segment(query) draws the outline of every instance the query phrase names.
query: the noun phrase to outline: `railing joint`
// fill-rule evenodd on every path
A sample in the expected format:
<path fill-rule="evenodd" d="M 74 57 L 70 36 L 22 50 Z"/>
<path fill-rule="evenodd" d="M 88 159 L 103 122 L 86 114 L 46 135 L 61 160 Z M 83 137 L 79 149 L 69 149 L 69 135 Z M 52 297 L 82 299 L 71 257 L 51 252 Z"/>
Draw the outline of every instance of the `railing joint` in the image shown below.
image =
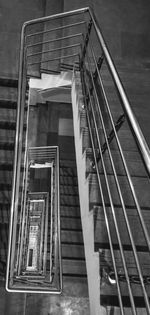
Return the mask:
<path fill-rule="evenodd" d="M 98 71 L 99 70 L 100 70 L 104 60 L 104 53 L 102 53 L 102 54 L 99 58 L 97 62 L 97 67 L 96 69 L 94 73 L 93 74 L 93 78 L 95 82 L 98 76 Z M 97 71 L 97 68 L 99 69 Z"/>
<path fill-rule="evenodd" d="M 92 24 L 93 24 L 92 19 L 91 19 L 88 25 L 87 33 L 85 39 L 84 48 L 83 46 L 82 56 L 80 62 L 81 62 L 80 65 L 81 69 L 83 66 L 83 62 L 85 57 L 88 44 L 89 40 L 89 38 L 91 30 Z"/>
<path fill-rule="evenodd" d="M 122 125 L 125 121 L 125 114 L 121 114 L 123 115 L 120 115 L 114 126 L 115 126 L 115 130 L 118 132 Z M 111 143 L 115 136 L 115 134 L 114 129 L 112 129 L 107 137 L 107 140 L 109 144 Z M 105 141 L 101 148 L 102 154 L 104 154 L 108 147 L 107 148 L 107 144 Z M 100 153 L 98 153 L 97 162 L 98 164 L 101 159 L 100 154 Z M 92 160 L 91 165 L 94 170 L 95 168 L 95 164 Z"/>

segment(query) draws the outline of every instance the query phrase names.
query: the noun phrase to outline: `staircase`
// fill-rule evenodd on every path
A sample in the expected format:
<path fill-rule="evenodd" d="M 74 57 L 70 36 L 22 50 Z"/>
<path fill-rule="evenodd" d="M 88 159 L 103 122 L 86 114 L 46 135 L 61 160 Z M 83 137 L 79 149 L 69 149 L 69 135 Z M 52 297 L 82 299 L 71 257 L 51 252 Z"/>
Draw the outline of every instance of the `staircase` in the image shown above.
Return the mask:
<path fill-rule="evenodd" d="M 58 73 L 62 70 L 73 71 L 72 92 L 72 101 L 76 160 L 71 158 L 60 158 L 60 208 L 61 230 L 63 292 L 62 296 L 52 296 L 48 298 L 41 293 L 39 301 L 50 308 L 50 313 L 63 311 L 63 303 L 79 303 L 80 314 L 84 314 L 81 309 L 88 314 L 86 273 L 87 277 L 90 311 L 91 315 L 106 314 L 125 315 L 129 314 L 140 315 L 150 314 L 149 293 L 149 260 L 150 242 L 149 231 L 149 199 L 150 151 L 133 112 L 95 17 L 90 8 L 77 10 L 27 22 L 23 28 L 22 35 L 19 81 L 19 88 L 17 130 L 15 157 L 15 180 L 12 193 L 13 198 L 12 205 L 13 215 L 18 204 L 19 188 L 18 183 L 21 164 L 23 121 L 25 110 L 24 106 L 28 79 L 35 76 L 40 78 L 44 63 L 44 72 Z M 119 72 L 131 99 L 135 93 L 136 79 L 129 87 L 128 80 L 128 72 L 119 67 Z M 24 308 L 28 315 L 32 312 L 31 306 L 37 303 L 37 295 L 23 294 Z M 141 104 L 144 96 L 138 94 L 138 100 L 133 99 L 134 109 L 142 122 L 141 113 L 137 104 Z M 147 106 L 144 106 L 144 115 L 147 116 Z M 132 70 L 132 75 L 134 79 L 138 76 Z M 145 133 L 149 122 L 146 120 Z M 15 124 L 9 124 L 9 128 L 13 128 Z M 8 271 L 6 280 L 8 288 Z M 53 142 L 56 136 L 53 132 Z M 36 314 L 41 311 L 36 308 Z M 3 128 L 8 124 L 2 123 Z M 144 86 L 147 90 L 146 81 Z"/>
<path fill-rule="evenodd" d="M 79 199 L 78 194 L 78 187 L 76 165 L 76 161 L 71 159 L 71 160 L 60 159 L 60 205 L 61 227 L 62 268 L 63 272 L 63 295 L 61 298 L 57 297 L 57 303 L 59 306 L 56 305 L 56 301 L 52 298 L 46 301 L 48 309 L 50 304 L 53 311 L 61 312 L 65 306 L 65 301 L 70 304 L 75 308 L 77 302 L 79 310 L 82 306 L 84 313 L 88 315 L 88 296 L 87 279 L 82 229 L 81 225 Z M 0 114 L 1 120 L 0 124 L 1 132 L 0 146 L 1 162 L 0 166 L 1 176 L 0 190 L 1 198 L 0 227 L 0 256 L 1 292 L 4 296 L 4 302 L 1 306 L 1 314 L 16 314 L 16 310 L 14 306 L 14 297 L 19 311 L 22 312 L 25 306 L 26 308 L 26 314 L 30 314 L 31 308 L 33 313 L 31 306 L 35 308 L 35 314 L 41 314 L 42 306 L 36 306 L 37 302 L 39 299 L 39 295 L 36 295 L 36 299 L 34 299 L 35 295 L 16 294 L 6 293 L 4 289 L 5 285 L 5 278 L 7 258 L 9 225 L 10 215 L 11 192 L 14 152 L 16 116 L 17 81 L 9 80 L 1 80 L 1 89 Z M 46 299 L 45 295 L 41 295 L 42 300 Z M 6 307 L 8 300 L 10 305 Z"/>

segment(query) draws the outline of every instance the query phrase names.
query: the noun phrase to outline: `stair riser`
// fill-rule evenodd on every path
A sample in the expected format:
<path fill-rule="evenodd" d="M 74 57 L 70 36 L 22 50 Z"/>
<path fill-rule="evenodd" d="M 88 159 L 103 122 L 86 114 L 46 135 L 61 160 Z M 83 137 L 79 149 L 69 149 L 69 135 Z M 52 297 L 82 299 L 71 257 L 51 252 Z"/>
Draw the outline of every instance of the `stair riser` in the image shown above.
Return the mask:
<path fill-rule="evenodd" d="M 149 183 L 147 179 L 146 178 L 142 178 L 132 177 L 132 179 L 139 202 L 141 207 L 149 207 L 150 203 L 149 187 Z M 119 181 L 121 190 L 125 205 L 128 206 L 135 206 L 129 185 L 127 180 L 126 177 L 122 176 L 118 176 Z M 100 203 L 102 202 L 101 198 L 96 174 L 91 174 L 90 177 L 90 188 L 89 186 L 90 202 L 93 203 Z M 111 194 L 114 205 L 120 205 L 120 199 L 118 195 L 117 187 L 113 175 L 109 175 L 107 176 L 108 180 Z M 110 203 L 110 200 L 108 196 L 108 192 L 107 192 L 105 180 L 103 175 L 101 175 L 101 183 L 103 190 L 103 194 L 105 199 L 105 203 L 108 204 Z"/>
<path fill-rule="evenodd" d="M 4 100 L 17 101 L 17 99 L 18 93 L 17 88 L 10 87 L 4 86 L 0 86 L 0 100 Z"/>
<path fill-rule="evenodd" d="M 133 236 L 134 242 L 135 240 L 135 245 L 139 246 L 143 246 L 147 247 L 147 244 L 145 240 L 144 235 L 139 218 L 138 219 L 137 211 L 134 209 L 127 209 L 126 211 Z M 103 244 L 109 244 L 106 225 L 104 217 L 103 209 L 102 208 L 98 208 L 95 212 L 95 242 Z M 118 226 L 121 237 L 122 243 L 124 245 L 130 245 L 130 240 L 127 229 L 125 220 L 122 209 L 120 208 L 116 208 L 115 211 L 117 219 Z M 114 244 L 118 244 L 118 240 L 115 228 L 112 212 L 110 208 L 106 207 L 106 211 L 107 213 L 110 226 L 112 243 Z M 149 211 L 147 210 L 142 210 L 142 214 L 147 227 L 150 234 L 150 222 Z"/>

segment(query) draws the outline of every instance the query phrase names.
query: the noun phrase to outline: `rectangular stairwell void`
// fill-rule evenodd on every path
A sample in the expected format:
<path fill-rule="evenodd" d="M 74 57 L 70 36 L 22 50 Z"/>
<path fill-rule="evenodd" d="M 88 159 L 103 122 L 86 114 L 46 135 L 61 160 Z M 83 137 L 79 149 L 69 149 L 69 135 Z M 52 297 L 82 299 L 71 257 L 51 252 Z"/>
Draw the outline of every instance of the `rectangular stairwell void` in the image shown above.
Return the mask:
<path fill-rule="evenodd" d="M 38 105 L 38 100 L 33 104 L 33 92 L 31 88 L 22 115 L 23 120 L 22 135 L 22 148 L 18 162 L 17 171 L 14 175 L 15 184 L 13 185 L 14 199 L 12 198 L 10 228 L 6 285 L 6 289 L 11 292 L 24 292 L 57 294 L 61 293 L 62 287 L 61 255 L 60 242 L 59 184 L 59 150 L 58 146 L 54 146 L 48 145 L 44 140 L 48 134 L 47 126 L 44 122 L 44 118 L 47 114 L 47 105 L 43 104 Z M 42 131 L 46 135 L 43 138 Z"/>

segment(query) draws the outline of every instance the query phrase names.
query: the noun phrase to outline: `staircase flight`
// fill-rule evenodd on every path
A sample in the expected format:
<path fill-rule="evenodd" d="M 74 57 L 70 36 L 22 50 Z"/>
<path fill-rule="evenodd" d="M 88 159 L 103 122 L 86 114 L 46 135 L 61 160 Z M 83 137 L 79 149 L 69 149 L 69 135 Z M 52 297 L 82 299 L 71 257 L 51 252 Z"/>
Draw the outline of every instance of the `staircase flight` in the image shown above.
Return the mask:
<path fill-rule="evenodd" d="M 27 140 L 29 100 L 28 93 L 30 78 L 40 78 L 43 72 L 56 75 L 64 71 L 73 73 L 72 84 L 72 102 L 79 196 L 84 246 L 87 272 L 89 297 L 91 314 L 111 314 L 111 307 L 118 314 L 146 314 L 150 314 L 150 227 L 149 223 L 150 199 L 149 195 L 150 181 L 150 151 L 131 106 L 95 16 L 90 7 L 58 14 L 26 22 L 22 29 L 19 78 L 18 103 L 14 168 L 10 228 L 6 286 L 7 290 L 16 291 L 16 284 L 14 279 L 15 259 L 16 255 L 15 248 L 17 233 L 17 224 L 20 214 L 21 186 L 23 190 L 22 165 L 26 166 L 28 152 L 33 150 L 28 147 Z M 61 257 L 58 257 L 60 279 L 56 279 L 60 293 L 62 284 L 61 271 Z M 18 252 L 18 262 L 25 248 L 23 242 Z M 56 231 L 55 235 L 58 239 L 58 248 L 60 245 L 60 235 Z M 20 239 L 24 232 L 23 227 L 19 233 Z M 57 201 L 58 207 L 56 211 L 59 217 L 59 202 Z M 59 201 L 59 187 L 57 197 Z M 57 226 L 59 229 L 59 219 Z"/>

